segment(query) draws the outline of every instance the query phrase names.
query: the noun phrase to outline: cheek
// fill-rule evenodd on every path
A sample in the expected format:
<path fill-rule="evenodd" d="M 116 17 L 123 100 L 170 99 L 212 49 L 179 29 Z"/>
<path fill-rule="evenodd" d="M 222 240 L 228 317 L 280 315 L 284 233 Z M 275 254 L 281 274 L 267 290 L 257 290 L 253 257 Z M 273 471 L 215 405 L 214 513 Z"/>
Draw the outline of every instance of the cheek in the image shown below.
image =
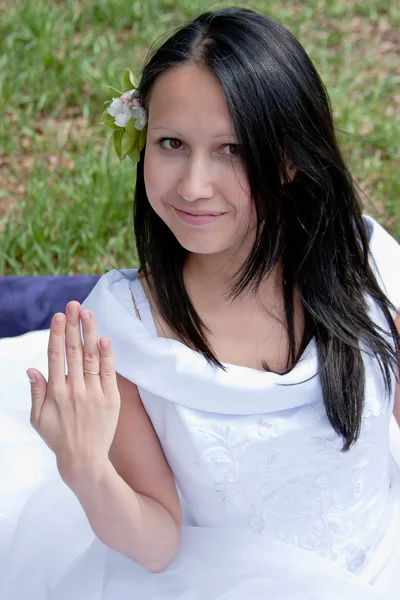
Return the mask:
<path fill-rule="evenodd" d="M 243 201 L 238 214 L 238 226 L 239 230 L 242 235 L 246 235 L 250 232 L 254 231 L 256 227 L 257 223 L 257 217 L 255 208 L 254 203 L 250 197 L 246 197 L 242 199 Z"/>
<path fill-rule="evenodd" d="M 250 188 L 244 174 L 240 179 L 236 179 L 231 189 L 231 198 L 236 198 L 234 205 L 236 216 L 241 228 L 254 227 L 257 219 L 256 214 L 255 206 L 250 193 Z"/>
<path fill-rule="evenodd" d="M 251 227 L 255 227 L 257 222 L 257 215 L 254 202 L 250 197 L 249 202 L 249 219 Z"/>

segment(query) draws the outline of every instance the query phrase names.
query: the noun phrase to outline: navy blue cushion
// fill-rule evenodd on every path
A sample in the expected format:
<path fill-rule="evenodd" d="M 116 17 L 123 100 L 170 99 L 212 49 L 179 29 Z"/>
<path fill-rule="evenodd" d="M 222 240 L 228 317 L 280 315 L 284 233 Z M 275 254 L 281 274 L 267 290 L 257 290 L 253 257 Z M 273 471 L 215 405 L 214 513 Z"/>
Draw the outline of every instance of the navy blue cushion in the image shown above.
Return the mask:
<path fill-rule="evenodd" d="M 17 336 L 30 331 L 46 329 L 50 327 L 51 318 L 57 312 L 65 312 L 65 305 L 72 300 L 76 300 L 82 303 L 97 282 L 100 276 L 92 276 L 79 275 L 75 276 L 0 276 L 0 338 Z"/>

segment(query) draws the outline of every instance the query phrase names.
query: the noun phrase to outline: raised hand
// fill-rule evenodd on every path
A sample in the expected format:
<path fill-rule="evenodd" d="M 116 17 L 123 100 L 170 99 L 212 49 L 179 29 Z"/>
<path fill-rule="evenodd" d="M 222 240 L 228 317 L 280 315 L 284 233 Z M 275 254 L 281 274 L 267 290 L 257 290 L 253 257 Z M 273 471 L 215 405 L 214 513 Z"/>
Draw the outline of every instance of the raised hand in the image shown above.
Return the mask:
<path fill-rule="evenodd" d="M 79 302 L 73 301 L 67 304 L 66 313 L 58 313 L 54 315 L 51 323 L 48 350 L 48 383 L 41 372 L 34 369 L 27 371 L 31 384 L 32 407 L 31 412 L 31 424 L 56 455 L 59 472 L 64 481 L 72 488 L 86 478 L 99 476 L 109 462 L 108 454 L 115 434 L 120 408 L 120 398 L 114 365 L 114 357 L 110 340 L 102 337 L 98 343 L 95 321 L 90 310 L 86 309 L 80 310 Z M 82 344 L 80 330 L 80 322 L 82 322 L 83 340 Z M 68 376 L 65 372 L 65 355 L 68 369 Z"/>

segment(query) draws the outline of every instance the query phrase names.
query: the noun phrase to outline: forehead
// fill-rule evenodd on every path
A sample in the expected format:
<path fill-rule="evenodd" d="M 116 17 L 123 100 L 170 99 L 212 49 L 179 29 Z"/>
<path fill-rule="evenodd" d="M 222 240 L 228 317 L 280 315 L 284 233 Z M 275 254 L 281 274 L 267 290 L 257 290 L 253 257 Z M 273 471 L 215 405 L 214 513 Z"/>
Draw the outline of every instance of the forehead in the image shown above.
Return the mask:
<path fill-rule="evenodd" d="M 221 84 L 214 74 L 192 63 L 184 63 L 186 64 L 171 68 L 160 75 L 156 80 L 151 91 L 149 102 L 149 127 L 177 126 L 182 124 L 201 125 L 208 123 L 207 129 L 218 129 L 229 134 L 232 129 L 231 122 L 226 101 Z"/>

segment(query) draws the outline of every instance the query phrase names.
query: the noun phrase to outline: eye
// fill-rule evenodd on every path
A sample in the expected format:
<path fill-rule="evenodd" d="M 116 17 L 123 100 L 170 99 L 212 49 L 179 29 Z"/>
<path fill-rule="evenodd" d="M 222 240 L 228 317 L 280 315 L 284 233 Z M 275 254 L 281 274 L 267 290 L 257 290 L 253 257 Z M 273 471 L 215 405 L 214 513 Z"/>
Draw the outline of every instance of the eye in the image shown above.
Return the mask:
<path fill-rule="evenodd" d="M 238 156 L 240 153 L 238 144 L 227 144 L 223 147 L 224 151 L 226 149 L 228 149 L 228 151 L 222 153 L 228 156 Z"/>
<path fill-rule="evenodd" d="M 171 150 L 176 150 L 180 149 L 181 143 L 178 139 L 174 138 L 160 138 L 159 142 L 163 148 Z"/>

